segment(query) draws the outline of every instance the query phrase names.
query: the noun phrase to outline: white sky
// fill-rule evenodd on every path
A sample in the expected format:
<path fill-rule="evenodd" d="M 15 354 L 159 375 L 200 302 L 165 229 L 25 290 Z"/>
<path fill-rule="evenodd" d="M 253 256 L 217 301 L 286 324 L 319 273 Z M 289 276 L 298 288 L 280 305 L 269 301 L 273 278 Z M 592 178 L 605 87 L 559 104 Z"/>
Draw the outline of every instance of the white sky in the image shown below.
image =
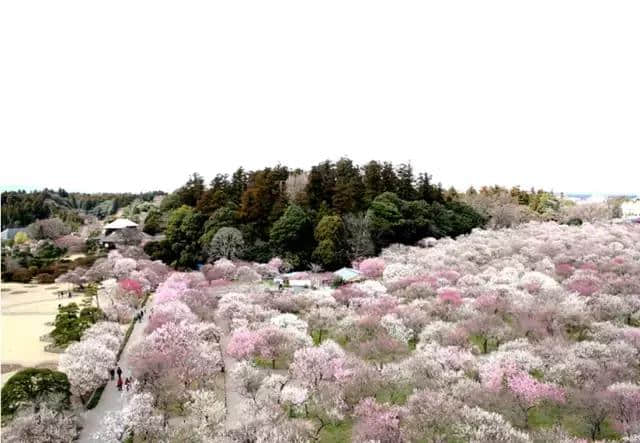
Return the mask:
<path fill-rule="evenodd" d="M 371 159 L 411 162 L 417 171 L 429 171 L 437 181 L 461 188 L 491 184 L 534 186 L 563 191 L 640 193 L 640 7 L 639 1 L 540 0 L 532 1 L 347 1 L 241 1 L 42 0 L 2 2 L 0 9 L 0 142 L 3 186 L 62 187 L 75 191 L 111 191 L 174 190 L 195 170 L 209 180 L 218 172 L 229 172 L 242 165 L 250 170 L 282 162 L 303 169 L 324 159 L 347 155 L 359 163 Z"/>

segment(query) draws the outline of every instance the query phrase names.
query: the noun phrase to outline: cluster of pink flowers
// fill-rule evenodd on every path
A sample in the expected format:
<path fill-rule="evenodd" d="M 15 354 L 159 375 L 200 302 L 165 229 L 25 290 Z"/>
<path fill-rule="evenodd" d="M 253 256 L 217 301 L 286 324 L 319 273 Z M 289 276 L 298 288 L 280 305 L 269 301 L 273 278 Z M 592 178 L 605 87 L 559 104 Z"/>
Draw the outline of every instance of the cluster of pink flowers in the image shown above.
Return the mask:
<path fill-rule="evenodd" d="M 385 261 L 380 258 L 368 258 L 359 263 L 358 268 L 360 272 L 369 278 L 378 278 L 382 276 L 385 266 Z"/>

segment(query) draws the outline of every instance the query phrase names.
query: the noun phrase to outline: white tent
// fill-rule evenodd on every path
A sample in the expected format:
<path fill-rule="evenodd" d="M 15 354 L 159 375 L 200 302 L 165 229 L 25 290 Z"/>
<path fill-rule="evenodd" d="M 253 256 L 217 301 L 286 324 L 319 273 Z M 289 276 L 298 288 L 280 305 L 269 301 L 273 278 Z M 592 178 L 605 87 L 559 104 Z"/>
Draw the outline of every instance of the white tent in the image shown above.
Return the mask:
<path fill-rule="evenodd" d="M 123 218 L 119 218 L 112 222 L 106 225 L 105 225 L 104 229 L 107 230 L 121 229 L 128 228 L 132 228 L 138 227 L 138 224 L 137 224 L 132 221 L 128 219 Z"/>

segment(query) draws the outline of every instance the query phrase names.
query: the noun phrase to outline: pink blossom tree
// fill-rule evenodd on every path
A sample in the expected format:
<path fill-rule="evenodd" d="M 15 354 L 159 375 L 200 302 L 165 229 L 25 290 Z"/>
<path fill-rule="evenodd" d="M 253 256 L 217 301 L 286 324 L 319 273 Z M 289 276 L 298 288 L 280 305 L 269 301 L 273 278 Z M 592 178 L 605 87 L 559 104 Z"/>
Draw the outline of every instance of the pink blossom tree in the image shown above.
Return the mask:
<path fill-rule="evenodd" d="M 354 412 L 357 421 L 354 427 L 354 431 L 358 441 L 375 441 L 383 443 L 394 443 L 402 440 L 400 428 L 401 420 L 406 411 L 401 407 L 378 403 L 374 398 L 366 398 L 357 405 Z"/>
<path fill-rule="evenodd" d="M 227 345 L 226 353 L 236 359 L 258 358 L 270 361 L 273 370 L 276 368 L 276 362 L 279 360 L 286 360 L 290 358 L 298 345 L 292 331 L 274 326 L 266 326 L 255 331 L 251 331 L 244 328 L 238 329 L 234 331 Z"/>
<path fill-rule="evenodd" d="M 617 429 L 628 436 L 633 434 L 640 433 L 640 385 L 632 383 L 616 383 L 606 388 L 610 394 L 613 401 L 613 406 L 612 410 Z"/>
<path fill-rule="evenodd" d="M 142 296 L 142 286 L 140 282 L 136 280 L 130 278 L 126 278 L 119 281 L 118 283 L 121 290 L 130 293 L 132 293 L 137 296 Z"/>
<path fill-rule="evenodd" d="M 219 354 L 211 351 L 210 345 L 200 338 L 198 328 L 189 324 L 168 322 L 157 329 L 147 336 L 130 351 L 131 366 L 135 374 L 142 376 L 146 375 L 152 377 L 161 373 L 172 371 L 189 384 L 203 379 L 218 371 L 221 364 Z"/>
<path fill-rule="evenodd" d="M 382 277 L 383 272 L 385 267 L 385 263 L 383 259 L 379 258 L 368 258 L 359 263 L 359 271 L 363 273 L 366 277 L 371 278 L 377 278 Z"/>
<path fill-rule="evenodd" d="M 67 250 L 67 252 L 72 254 L 82 252 L 86 249 L 85 241 L 79 237 L 75 235 L 66 235 L 58 238 L 53 241 L 57 247 Z"/>
<path fill-rule="evenodd" d="M 185 303 L 176 300 L 160 304 L 155 305 L 152 312 L 150 313 L 147 325 L 145 329 L 145 333 L 150 333 L 168 323 L 181 324 L 183 323 L 188 324 L 197 322 L 197 318 Z"/>

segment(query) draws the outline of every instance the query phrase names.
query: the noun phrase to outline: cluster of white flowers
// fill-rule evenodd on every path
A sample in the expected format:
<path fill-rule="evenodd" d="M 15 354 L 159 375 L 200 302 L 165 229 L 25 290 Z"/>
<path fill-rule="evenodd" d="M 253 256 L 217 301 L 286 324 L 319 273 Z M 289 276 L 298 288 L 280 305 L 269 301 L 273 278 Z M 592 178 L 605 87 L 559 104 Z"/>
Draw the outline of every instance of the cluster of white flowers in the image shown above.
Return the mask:
<path fill-rule="evenodd" d="M 280 398 L 283 403 L 292 405 L 297 406 L 303 404 L 307 400 L 308 396 L 308 390 L 302 387 L 290 384 L 288 384 L 281 390 Z"/>
<path fill-rule="evenodd" d="M 409 328 L 406 327 L 401 319 L 395 314 L 391 313 L 386 315 L 382 317 L 380 323 L 383 328 L 387 331 L 390 336 L 404 343 L 408 343 L 414 336 L 414 332 Z"/>
<path fill-rule="evenodd" d="M 285 314 L 280 314 L 273 317 L 269 320 L 271 324 L 275 325 L 281 328 L 295 330 L 301 333 L 306 334 L 308 328 L 308 324 L 303 320 L 294 314 L 288 313 L 283 313 Z"/>
<path fill-rule="evenodd" d="M 383 284 L 378 281 L 374 280 L 365 280 L 365 281 L 358 283 L 353 284 L 352 287 L 360 291 L 361 291 L 367 295 L 372 297 L 387 294 L 387 288 Z"/>

